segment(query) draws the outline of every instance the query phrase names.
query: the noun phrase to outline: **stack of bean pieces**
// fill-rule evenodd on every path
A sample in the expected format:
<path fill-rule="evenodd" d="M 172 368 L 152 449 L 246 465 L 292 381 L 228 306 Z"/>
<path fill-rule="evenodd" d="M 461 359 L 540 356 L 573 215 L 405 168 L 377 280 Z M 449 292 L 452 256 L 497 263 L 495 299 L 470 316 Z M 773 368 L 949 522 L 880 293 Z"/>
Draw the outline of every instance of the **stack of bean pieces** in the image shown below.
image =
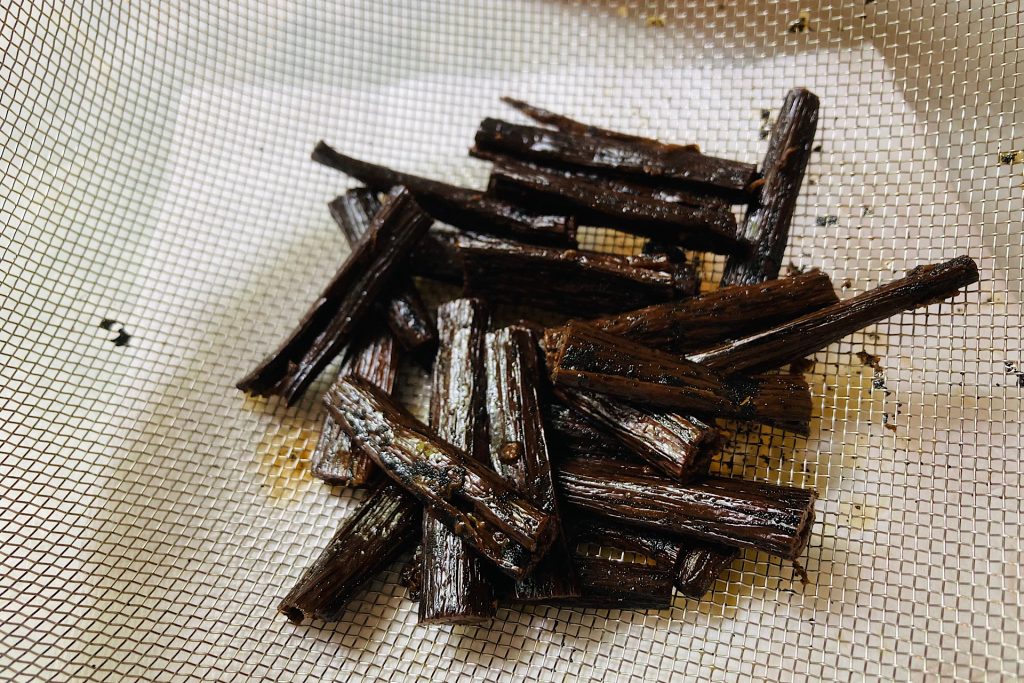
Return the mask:
<path fill-rule="evenodd" d="M 790 225 L 817 126 L 818 98 L 799 88 L 786 96 L 761 167 L 703 154 L 695 145 L 677 145 L 594 127 L 513 99 L 506 102 L 539 125 L 485 119 L 470 154 L 494 163 L 487 191 L 462 188 L 351 158 L 319 142 L 312 158 L 365 184 L 330 202 L 329 209 L 351 247 L 351 253 L 288 338 L 237 386 L 245 391 L 294 403 L 337 355 L 344 354 L 340 374 L 323 399 L 329 411 L 312 463 L 313 474 L 329 483 L 372 488 L 278 608 L 292 621 L 337 619 L 363 584 L 403 552 L 420 545 L 402 576 L 418 599 L 421 623 L 478 623 L 492 618 L 498 602 L 657 610 L 672 605 L 673 591 L 698 599 L 744 547 L 796 561 L 808 543 L 814 515 L 815 491 L 710 475 L 709 463 L 721 445 L 716 419 L 748 421 L 806 434 L 811 416 L 811 395 L 801 374 L 777 372 L 859 329 L 905 310 L 942 301 L 978 279 L 977 267 L 967 256 L 916 268 L 900 278 L 842 302 L 828 276 L 818 271 L 777 279 Z M 422 423 L 392 397 L 401 353 L 433 368 L 429 423 Z M 577 224 L 609 228 L 648 238 L 642 253 L 628 257 L 582 250 L 575 241 Z M 698 274 L 682 249 L 725 254 L 727 261 L 719 288 L 700 294 Z M 561 325 L 543 327 L 532 319 L 493 330 L 493 310 L 511 304 L 560 314 Z M 412 276 L 462 285 L 464 295 L 429 311 Z M 737 204 L 747 206 L 741 225 L 732 210 Z"/>

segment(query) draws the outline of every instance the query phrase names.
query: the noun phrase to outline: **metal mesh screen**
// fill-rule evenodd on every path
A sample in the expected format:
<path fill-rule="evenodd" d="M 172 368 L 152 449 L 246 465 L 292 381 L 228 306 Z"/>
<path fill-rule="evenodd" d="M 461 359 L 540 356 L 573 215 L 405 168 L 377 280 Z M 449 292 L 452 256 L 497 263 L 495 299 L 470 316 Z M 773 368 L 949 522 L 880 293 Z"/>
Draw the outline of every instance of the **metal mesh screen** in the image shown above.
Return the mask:
<path fill-rule="evenodd" d="M 57 3 L 35 0 L 0 8 L 1 98 L 0 473 L 3 477 L 0 676 L 7 680 L 437 680 L 678 679 L 810 679 L 1017 680 L 1021 670 L 1020 432 L 1024 361 L 1021 351 L 1022 203 L 1024 131 L 1020 3 L 859 0 L 820 2 L 705 0 L 347 2 Z M 822 118 L 787 258 L 795 267 L 822 266 L 849 297 L 920 263 L 967 253 L 979 260 L 983 281 L 952 302 L 893 318 L 820 352 L 810 373 L 819 418 L 809 439 L 767 430 L 737 431 L 714 467 L 727 473 L 819 488 L 818 524 L 805 560 L 811 583 L 803 586 L 787 564 L 747 551 L 703 601 L 678 598 L 671 612 L 640 612 L 543 608 L 503 609 L 486 628 L 420 629 L 393 569 L 371 584 L 341 623 L 294 627 L 274 612 L 277 602 L 356 500 L 311 479 L 307 467 L 323 413 L 318 398 L 326 376 L 296 408 L 244 398 L 232 384 L 290 329 L 345 252 L 323 204 L 346 186 L 344 178 L 307 160 L 320 136 L 355 155 L 456 182 L 480 184 L 487 167 L 464 154 L 480 118 L 503 112 L 497 96 L 513 94 L 590 122 L 701 145 L 709 153 L 757 163 L 765 150 L 763 110 L 772 118 L 788 88 L 805 84 L 822 98 Z M 591 234 L 597 247 L 622 250 L 636 245 L 606 231 Z M 410 367 L 403 396 L 415 405 L 422 379 Z M 855 355 L 864 350 L 881 357 L 879 377 Z"/>

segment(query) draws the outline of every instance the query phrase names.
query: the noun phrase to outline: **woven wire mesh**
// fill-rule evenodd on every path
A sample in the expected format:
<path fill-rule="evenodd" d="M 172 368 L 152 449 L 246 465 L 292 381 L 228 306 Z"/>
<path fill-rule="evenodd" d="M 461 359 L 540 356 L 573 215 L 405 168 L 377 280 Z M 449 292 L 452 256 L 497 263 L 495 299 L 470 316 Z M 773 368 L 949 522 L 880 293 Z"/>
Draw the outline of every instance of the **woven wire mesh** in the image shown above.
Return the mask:
<path fill-rule="evenodd" d="M 0 676 L 6 680 L 296 680 L 359 677 L 371 680 L 531 679 L 814 679 L 1013 680 L 1022 677 L 1020 508 L 1022 181 L 1024 132 L 1020 3 L 859 0 L 823 2 L 711 0 L 645 3 L 543 1 L 54 3 L 37 0 L 0 8 L 2 61 L 0 471 L 3 475 Z M 505 115 L 497 96 L 512 94 L 588 121 L 676 141 L 697 141 L 709 153 L 757 163 L 767 144 L 761 133 L 791 86 L 806 85 L 822 98 L 822 120 L 786 258 L 793 267 L 824 267 L 846 297 L 893 278 L 914 265 L 967 253 L 979 261 L 983 282 L 950 302 L 895 317 L 819 352 L 810 376 L 819 418 L 809 439 L 767 430 L 736 430 L 714 468 L 735 475 L 819 488 L 818 525 L 804 560 L 811 581 L 803 586 L 788 564 L 746 551 L 703 601 L 677 598 L 671 612 L 504 608 L 488 627 L 421 629 L 392 567 L 363 592 L 340 623 L 294 627 L 274 612 L 276 603 L 359 497 L 312 481 L 307 466 L 324 411 L 317 400 L 330 371 L 295 409 L 242 396 L 232 384 L 287 332 L 346 252 L 324 206 L 347 182 L 307 159 L 321 136 L 349 153 L 454 182 L 482 184 L 487 168 L 464 153 L 482 116 Z M 636 242 L 604 230 L 588 236 L 599 249 L 629 250 Z M 410 366 L 401 395 L 422 406 L 422 377 Z M 879 377 L 855 355 L 861 350 L 881 357 Z"/>

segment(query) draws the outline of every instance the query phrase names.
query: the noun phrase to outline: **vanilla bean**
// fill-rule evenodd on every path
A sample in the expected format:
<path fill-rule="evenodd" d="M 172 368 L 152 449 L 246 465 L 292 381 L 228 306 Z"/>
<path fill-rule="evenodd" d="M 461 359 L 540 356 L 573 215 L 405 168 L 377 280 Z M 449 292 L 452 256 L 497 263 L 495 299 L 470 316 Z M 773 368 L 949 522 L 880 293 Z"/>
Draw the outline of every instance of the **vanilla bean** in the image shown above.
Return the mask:
<path fill-rule="evenodd" d="M 476 552 L 516 579 L 526 577 L 556 538 L 551 516 L 530 503 L 493 471 L 445 441 L 377 388 L 360 378 L 346 378 L 333 385 L 323 400 L 357 448 L 362 448 L 383 471 L 422 503 L 428 511 L 451 531 L 471 545 Z"/>
<path fill-rule="evenodd" d="M 314 476 L 332 484 L 358 487 L 368 484 L 376 468 L 365 454 L 354 450 L 348 437 L 329 412 L 325 416 L 322 431 L 316 447 L 311 456 L 311 471 Z M 339 373 L 339 379 L 350 376 L 359 376 L 373 383 L 387 393 L 392 393 L 397 376 L 400 354 L 393 335 L 383 324 L 375 324 L 354 339 L 352 348 Z"/>
<path fill-rule="evenodd" d="M 762 330 L 839 302 L 829 277 L 820 271 L 814 270 L 807 273 L 757 284 L 726 287 L 690 298 L 651 306 L 637 310 L 587 321 L 592 325 L 608 332 L 626 337 L 640 344 L 676 353 L 684 353 L 708 348 L 721 342 Z"/>
<path fill-rule="evenodd" d="M 502 303 L 533 305 L 544 308 L 583 316 L 622 311 L 692 295 L 696 292 L 699 284 L 695 270 L 688 268 L 690 277 L 686 278 L 675 265 L 660 266 L 647 261 L 638 266 L 627 257 L 576 250 L 562 250 L 524 245 L 492 243 L 480 244 L 471 243 L 459 248 L 463 261 L 466 288 L 471 294 Z"/>
<path fill-rule="evenodd" d="M 394 483 L 385 481 L 361 504 L 354 514 L 346 519 L 328 544 L 279 605 L 278 610 L 296 624 L 314 618 L 330 621 L 339 619 L 348 603 L 362 585 L 408 547 L 416 538 L 420 523 L 420 505 L 415 499 L 405 493 Z"/>
<path fill-rule="evenodd" d="M 248 375 L 238 382 L 238 388 L 252 394 L 267 396 L 276 395 L 284 397 L 289 404 L 293 404 L 316 377 L 348 343 L 352 333 L 390 282 L 392 276 L 405 262 L 410 250 L 428 228 L 432 221 L 420 208 L 409 192 L 401 189 L 374 218 L 366 238 L 360 241 L 289 337 Z"/>
<path fill-rule="evenodd" d="M 864 327 L 904 311 L 939 302 L 956 295 L 961 288 L 977 282 L 979 276 L 977 266 L 970 257 L 962 256 L 946 262 L 914 268 L 904 277 L 843 301 L 755 334 L 724 343 L 702 352 L 690 355 L 690 359 L 707 367 L 727 373 L 757 372 L 781 367 L 814 353 Z"/>
<path fill-rule="evenodd" d="M 803 88 L 795 88 L 788 93 L 772 132 L 762 169 L 763 183 L 759 193 L 749 207 L 740 234 L 752 247 L 749 253 L 732 255 L 727 263 L 722 281 L 722 285 L 751 284 L 777 278 L 779 273 L 788 239 L 790 226 L 806 167 L 811 154 L 818 120 L 819 100 L 814 94 Z"/>
<path fill-rule="evenodd" d="M 811 410 L 811 399 L 807 383 L 799 376 L 764 375 L 752 377 L 736 376 L 726 377 L 702 365 L 677 356 L 646 347 L 579 322 L 571 322 L 560 332 L 557 351 L 549 367 L 553 384 L 559 386 L 596 392 L 656 408 L 708 416 L 723 416 L 766 423 L 801 433 L 807 433 Z"/>
<path fill-rule="evenodd" d="M 311 158 L 317 162 L 353 177 L 373 189 L 384 191 L 399 185 L 407 187 L 416 197 L 426 212 L 436 219 L 458 227 L 480 232 L 512 235 L 528 241 L 571 246 L 575 243 L 576 222 L 567 216 L 532 213 L 518 206 L 488 196 L 482 192 L 460 187 L 398 171 L 340 154 L 322 141 L 316 145 Z"/>
<path fill-rule="evenodd" d="M 509 326 L 487 335 L 485 343 L 485 360 L 487 372 L 487 411 L 490 439 L 490 456 L 492 468 L 539 508 L 552 516 L 552 525 L 557 527 L 557 537 L 550 550 L 530 576 L 516 582 L 513 588 L 514 599 L 533 602 L 578 596 L 579 588 L 569 549 L 560 528 L 559 516 L 543 422 L 537 340 L 532 331 L 524 326 Z"/>
<path fill-rule="evenodd" d="M 470 299 L 457 299 L 438 307 L 439 351 L 434 364 L 430 408 L 430 425 L 441 438 L 482 463 L 489 462 L 486 416 L 484 402 L 486 379 L 484 369 L 484 340 L 490 316 L 482 301 Z M 454 534 L 429 511 L 423 517 L 423 551 L 420 578 L 419 619 L 421 623 L 478 623 L 493 617 L 495 610 L 495 599 L 483 558 L 473 553 L 468 543 Z"/>
<path fill-rule="evenodd" d="M 737 201 L 747 202 L 757 174 L 755 165 L 705 155 L 688 146 L 673 145 L 636 139 L 589 136 L 570 131 L 549 129 L 519 124 L 488 118 L 481 122 L 475 138 L 475 150 L 505 154 L 515 158 L 554 166 L 595 170 L 612 175 L 651 181 L 656 180 L 675 187 L 691 188 Z"/>
<path fill-rule="evenodd" d="M 558 463 L 556 477 L 565 505 L 619 522 L 725 545 L 758 549 L 789 559 L 798 558 L 809 540 L 814 515 L 813 506 L 817 496 L 815 491 L 721 477 L 711 477 L 697 482 L 684 484 L 658 474 L 651 467 L 614 460 L 571 458 Z"/>

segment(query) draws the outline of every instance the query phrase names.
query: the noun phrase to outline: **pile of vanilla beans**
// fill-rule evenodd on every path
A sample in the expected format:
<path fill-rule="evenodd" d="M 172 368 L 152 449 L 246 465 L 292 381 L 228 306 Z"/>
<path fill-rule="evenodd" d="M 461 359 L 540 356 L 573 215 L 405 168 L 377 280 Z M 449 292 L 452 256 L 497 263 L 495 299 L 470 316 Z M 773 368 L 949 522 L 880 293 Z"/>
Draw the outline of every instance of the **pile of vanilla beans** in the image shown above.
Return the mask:
<path fill-rule="evenodd" d="M 944 300 L 978 279 L 977 265 L 968 257 L 915 268 L 904 277 L 840 302 L 827 275 L 813 271 L 779 279 L 779 269 L 818 120 L 818 98 L 799 88 L 786 96 L 761 167 L 706 155 L 693 145 L 676 145 L 599 128 L 512 99 L 504 100 L 538 125 L 485 119 L 470 154 L 494 164 L 486 192 L 462 188 L 347 157 L 321 142 L 312 158 L 363 183 L 328 204 L 351 247 L 351 253 L 288 338 L 237 385 L 241 390 L 294 403 L 338 354 L 345 354 L 339 377 L 323 398 L 329 411 L 312 463 L 313 474 L 333 484 L 373 488 L 278 607 L 290 620 L 337 619 L 363 584 L 403 552 L 420 546 L 401 575 L 418 601 L 421 623 L 478 623 L 492 617 L 499 601 L 610 608 L 657 609 L 672 606 L 673 590 L 696 599 L 707 592 L 740 549 L 750 548 L 795 561 L 809 542 L 814 514 L 815 491 L 711 475 L 708 464 L 722 446 L 715 420 L 749 421 L 807 434 L 812 401 L 798 361 L 861 328 L 909 309 Z M 424 424 L 391 397 L 402 352 L 433 368 L 429 423 Z M 626 257 L 578 249 L 576 225 L 604 227 L 649 238 L 641 254 Z M 698 273 L 683 249 L 727 255 L 724 276 L 716 289 L 700 293 Z M 533 319 L 492 330 L 494 308 L 512 305 L 561 314 L 559 325 L 543 327 Z M 428 310 L 413 277 L 459 284 L 464 296 Z M 734 205 L 747 206 L 742 224 L 736 224 Z"/>

